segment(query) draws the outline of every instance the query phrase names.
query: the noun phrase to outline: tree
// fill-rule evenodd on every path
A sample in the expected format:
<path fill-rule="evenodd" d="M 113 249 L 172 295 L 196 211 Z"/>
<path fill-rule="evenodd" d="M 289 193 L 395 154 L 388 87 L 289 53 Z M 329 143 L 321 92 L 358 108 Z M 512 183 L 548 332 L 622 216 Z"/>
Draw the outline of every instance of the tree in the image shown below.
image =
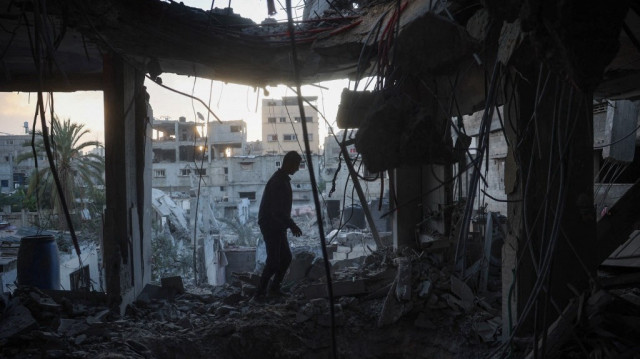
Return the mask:
<path fill-rule="evenodd" d="M 96 186 L 104 186 L 104 157 L 92 153 L 82 154 L 91 147 L 103 147 L 99 141 L 91 141 L 81 142 L 83 136 L 91 132 L 84 128 L 84 124 L 75 123 L 68 119 L 61 121 L 55 115 L 51 124 L 50 138 L 51 148 L 63 193 L 71 212 L 77 208 L 76 199 L 80 199 L 81 210 L 85 207 L 86 195 Z M 60 229 L 67 227 L 61 201 L 49 167 L 45 165 L 31 175 L 29 182 L 28 196 L 32 196 L 37 192 L 40 199 L 49 198 L 51 208 L 57 216 Z M 35 145 L 36 153 L 40 154 L 45 153 L 45 149 L 42 132 L 37 130 L 36 134 L 37 138 Z M 26 152 L 17 157 L 17 163 L 33 158 L 33 152 Z"/>

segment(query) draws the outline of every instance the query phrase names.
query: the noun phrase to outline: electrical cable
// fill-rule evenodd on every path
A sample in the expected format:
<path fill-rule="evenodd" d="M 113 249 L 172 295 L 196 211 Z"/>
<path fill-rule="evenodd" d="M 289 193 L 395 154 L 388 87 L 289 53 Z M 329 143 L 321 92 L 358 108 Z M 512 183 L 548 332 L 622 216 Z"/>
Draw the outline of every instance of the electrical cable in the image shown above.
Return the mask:
<path fill-rule="evenodd" d="M 196 205 L 194 218 L 195 218 L 193 242 L 194 248 L 193 254 L 194 260 L 194 280 L 196 285 L 198 285 L 197 267 L 196 260 L 197 249 L 196 238 L 197 230 L 198 214 L 200 198 L 201 189 L 201 185 L 203 181 L 203 174 L 202 169 L 204 166 L 204 151 L 201 157 L 200 171 L 199 169 L 198 178 L 199 178 L 196 199 Z M 210 90 L 208 102 L 210 106 L 212 96 L 213 80 L 210 80 Z M 207 148 L 208 144 L 208 125 L 205 137 L 205 148 Z M 207 114 L 206 124 L 210 123 L 209 122 L 209 114 Z M 194 88 L 195 86 L 195 76 L 194 78 Z M 198 169 L 197 164 L 196 165 L 196 169 Z M 195 151 L 195 145 L 194 147 L 194 153 Z M 195 156 L 194 158 L 194 164 L 195 162 Z"/>
<path fill-rule="evenodd" d="M 41 51 L 40 34 L 43 30 L 40 15 L 40 8 L 37 4 L 34 8 L 35 32 L 34 41 L 30 43 L 32 50 L 33 58 L 37 69 L 39 88 L 37 95 L 37 101 L 36 108 L 38 109 L 41 122 L 43 141 L 49 164 L 49 165 L 60 200 L 72 241 L 81 267 L 82 263 L 81 252 L 68 207 L 65 196 L 55 164 L 50 141 L 48 129 L 46 122 L 45 108 L 43 96 L 43 67 L 41 61 Z M 47 61 L 55 61 L 50 56 Z"/>
<path fill-rule="evenodd" d="M 466 253 L 466 239 L 468 235 L 469 225 L 469 221 L 471 217 L 475 195 L 477 188 L 480 174 L 479 168 L 475 167 L 472 175 L 472 179 L 468 186 L 467 196 L 471 199 L 467 202 L 463 218 L 462 226 L 456 247 L 455 256 L 456 269 L 464 271 L 464 265 Z M 490 132 L 490 127 L 494 106 L 496 88 L 498 83 L 497 79 L 500 72 L 499 62 L 497 60 L 495 63 L 485 107 L 485 111 L 483 114 L 479 139 L 479 147 L 482 154 L 488 142 L 488 136 Z M 482 164 L 483 156 L 477 156 L 481 160 L 477 163 Z"/>
<path fill-rule="evenodd" d="M 337 350 L 336 327 L 335 319 L 334 296 L 331 274 L 325 240 L 324 229 L 322 223 L 322 216 L 317 187 L 314 173 L 313 166 L 308 166 L 309 173 L 312 184 L 313 194 L 316 211 L 317 221 L 326 274 L 330 308 L 331 318 L 332 351 L 334 359 L 338 359 Z M 286 0 L 288 23 L 288 28 L 290 33 L 291 47 L 294 75 L 294 79 L 296 84 L 298 104 L 300 110 L 301 118 L 305 117 L 303 98 L 301 92 L 300 70 L 297 55 L 291 4 L 291 0 Z M 304 120 L 302 124 L 307 159 L 308 163 L 312 163 L 312 159 L 309 144 L 307 126 Z"/>
<path fill-rule="evenodd" d="M 637 133 L 637 132 L 640 128 L 640 126 L 639 124 L 636 128 L 623 137 L 613 142 L 603 145 L 594 146 L 593 148 L 596 149 L 600 149 L 614 145 Z"/>

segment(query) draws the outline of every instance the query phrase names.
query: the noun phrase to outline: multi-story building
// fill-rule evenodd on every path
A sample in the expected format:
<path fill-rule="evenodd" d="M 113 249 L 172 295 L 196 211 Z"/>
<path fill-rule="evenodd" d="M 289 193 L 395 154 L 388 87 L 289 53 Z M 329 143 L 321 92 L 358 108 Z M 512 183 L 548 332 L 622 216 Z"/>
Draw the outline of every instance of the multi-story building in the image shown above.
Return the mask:
<path fill-rule="evenodd" d="M 4 193 L 12 191 L 16 188 L 27 184 L 30 176 L 35 167 L 35 160 L 31 157 L 26 159 L 19 163 L 17 161 L 18 156 L 24 153 L 32 153 L 31 143 L 32 139 L 32 135 L 4 135 L 0 137 L 0 192 Z M 41 168 L 49 167 L 44 154 L 38 154 L 38 166 Z"/>
<path fill-rule="evenodd" d="M 296 151 L 300 152 L 304 148 L 303 141 L 302 118 L 301 116 L 297 97 L 284 97 L 281 99 L 263 99 L 262 106 L 262 145 L 264 154 L 281 154 L 290 151 Z M 320 145 L 318 115 L 317 110 L 305 103 L 304 108 L 305 116 L 304 120 L 307 124 L 308 134 L 310 149 L 312 154 L 319 154 Z M 318 97 L 308 97 L 304 99 L 315 106 Z"/>
<path fill-rule="evenodd" d="M 258 150 L 260 142 L 247 145 L 246 138 L 247 134 L 245 121 L 210 122 L 207 126 L 199 122 L 189 122 L 181 118 L 179 121 L 163 120 L 155 120 L 153 125 L 154 133 L 152 186 L 167 193 L 188 213 L 191 205 L 190 198 L 196 195 L 198 189 L 215 203 L 215 215 L 219 217 L 230 217 L 237 213 L 238 204 L 245 199 L 249 200 L 249 213 L 256 215 L 265 184 L 282 162 L 283 153 L 262 155 Z M 305 162 L 301 163 L 301 170 L 292 177 L 294 208 L 306 210 L 312 202 L 311 185 Z M 317 172 L 320 156 L 314 154 L 314 165 Z M 208 136 L 201 136 L 206 131 Z"/>
<path fill-rule="evenodd" d="M 178 121 L 153 119 L 153 187 L 170 193 L 175 192 L 188 192 L 193 186 L 193 179 L 192 174 L 198 175 L 207 168 L 200 169 L 202 161 L 208 162 L 211 157 L 206 145 L 206 139 L 205 132 L 207 127 L 205 123 L 187 122 L 185 117 L 180 117 Z"/>

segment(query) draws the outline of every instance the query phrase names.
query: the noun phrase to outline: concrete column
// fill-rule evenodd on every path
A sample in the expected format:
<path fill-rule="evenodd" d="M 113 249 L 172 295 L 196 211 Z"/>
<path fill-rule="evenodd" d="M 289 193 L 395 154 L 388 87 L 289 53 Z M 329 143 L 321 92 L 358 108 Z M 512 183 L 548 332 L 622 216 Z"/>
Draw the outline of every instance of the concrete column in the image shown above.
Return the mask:
<path fill-rule="evenodd" d="M 418 225 L 422 218 L 422 202 L 421 198 L 422 184 L 422 170 L 421 166 L 403 166 L 392 171 L 393 178 L 395 197 L 390 199 L 392 208 L 396 208 L 392 218 L 393 232 L 393 244 L 396 251 L 403 248 L 417 248 L 417 235 Z"/>
<path fill-rule="evenodd" d="M 563 310 L 574 294 L 567 284 L 580 291 L 588 289 L 590 275 L 594 275 L 596 266 L 595 256 L 596 226 L 593 204 L 593 135 L 592 94 L 582 92 L 564 78 L 533 65 L 518 67 L 518 74 L 510 73 L 504 85 L 508 92 L 504 98 L 511 99 L 505 106 L 505 126 L 510 146 L 505 166 L 505 189 L 508 199 L 508 234 L 503 249 L 503 334 L 508 337 L 516 323 L 521 322 L 515 334 L 520 337 L 529 336 L 535 331 L 539 334 L 558 317 L 557 309 Z"/>
<path fill-rule="evenodd" d="M 138 295 L 150 278 L 150 249 L 151 227 L 150 223 L 151 173 L 151 146 L 149 141 L 151 128 L 143 84 L 144 76 L 115 55 L 106 55 L 104 59 L 105 155 L 105 175 L 107 204 L 106 208 L 103 241 L 106 288 L 112 308 L 119 305 L 121 312 Z"/>

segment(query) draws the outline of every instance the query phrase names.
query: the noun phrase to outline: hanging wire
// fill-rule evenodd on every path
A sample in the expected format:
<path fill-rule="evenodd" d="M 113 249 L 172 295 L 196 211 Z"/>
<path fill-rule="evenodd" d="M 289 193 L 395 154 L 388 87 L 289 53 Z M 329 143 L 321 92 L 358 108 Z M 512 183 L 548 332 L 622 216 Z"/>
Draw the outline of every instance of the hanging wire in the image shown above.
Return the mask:
<path fill-rule="evenodd" d="M 309 174 L 311 180 L 319 233 L 325 268 L 329 298 L 331 321 L 332 351 L 334 359 L 338 359 L 337 349 L 334 296 L 329 262 L 323 225 L 322 224 L 322 215 L 313 166 L 308 166 Z M 294 79 L 296 84 L 298 104 L 300 111 L 301 117 L 305 117 L 303 98 L 301 92 L 300 70 L 297 55 L 297 51 L 295 39 L 294 28 L 291 6 L 291 0 L 286 0 L 288 23 L 288 27 L 290 35 L 291 47 L 294 75 Z M 302 125 L 307 160 L 311 164 L 312 160 L 308 137 L 307 124 L 303 120 Z"/>

